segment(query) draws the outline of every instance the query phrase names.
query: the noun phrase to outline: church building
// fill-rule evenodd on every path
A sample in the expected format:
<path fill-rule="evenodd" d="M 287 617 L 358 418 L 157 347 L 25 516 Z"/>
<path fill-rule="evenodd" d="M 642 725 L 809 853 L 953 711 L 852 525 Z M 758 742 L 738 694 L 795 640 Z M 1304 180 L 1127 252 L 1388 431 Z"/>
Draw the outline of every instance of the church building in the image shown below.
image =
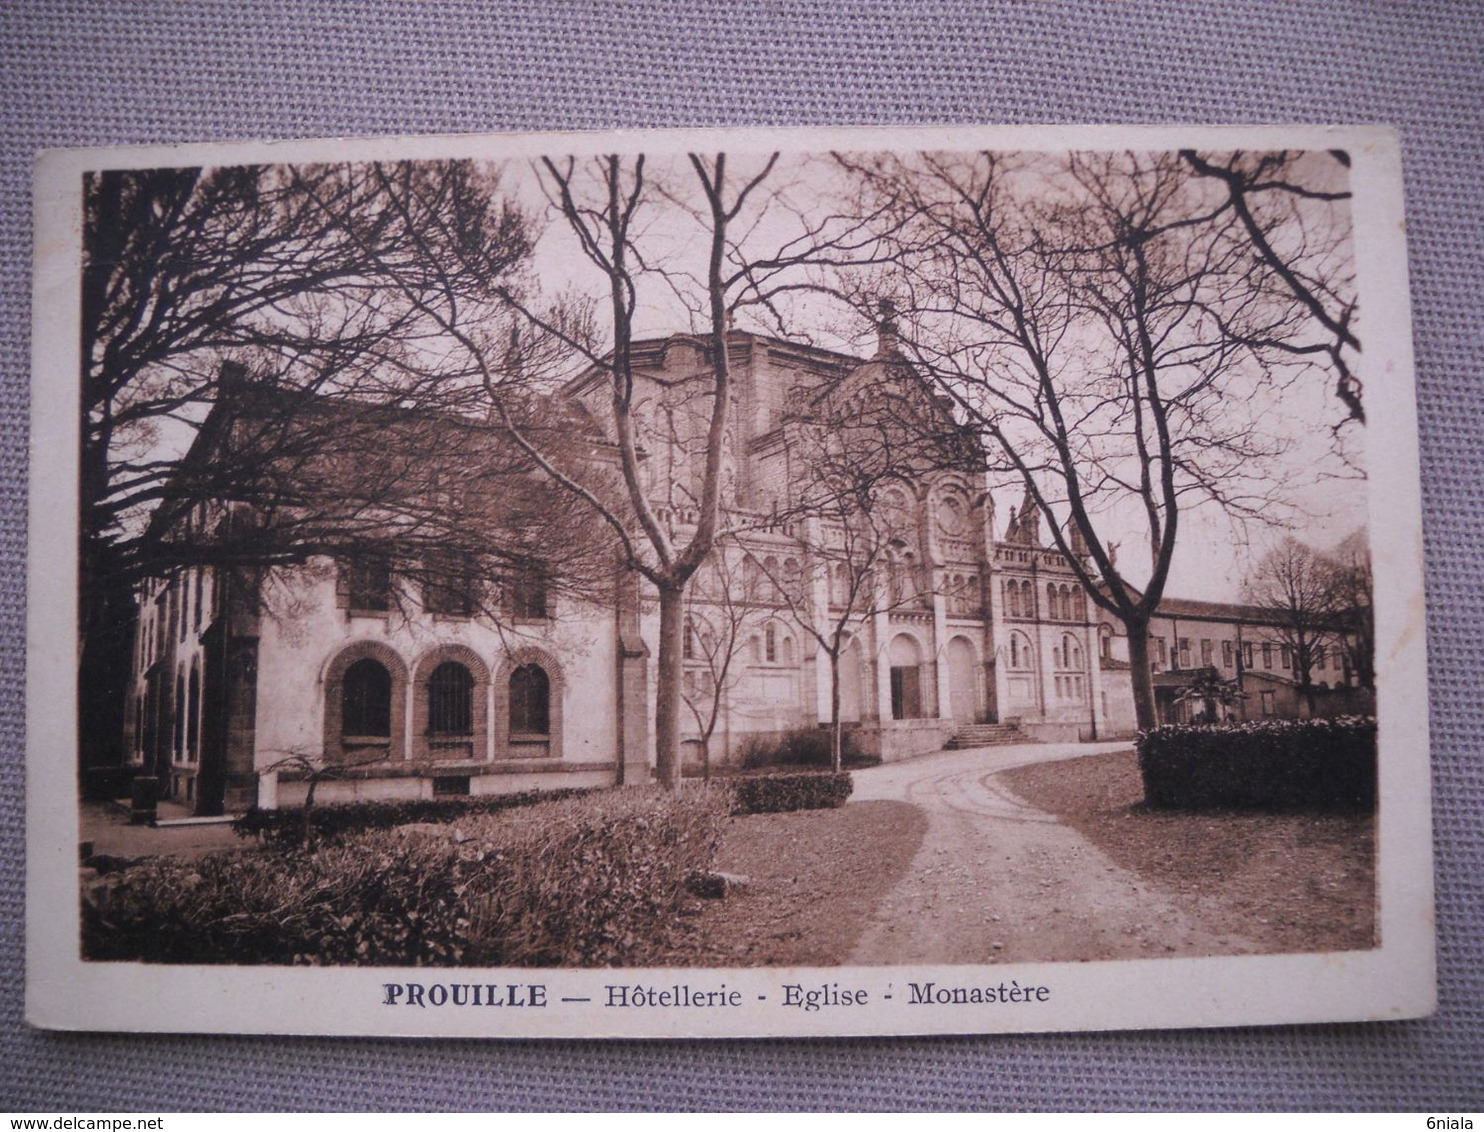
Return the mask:
<path fill-rule="evenodd" d="M 999 517 L 984 472 L 953 452 L 955 425 L 884 337 L 875 358 L 864 358 L 734 330 L 727 339 L 733 389 L 722 504 L 733 531 L 695 583 L 685 634 L 687 759 L 734 764 L 758 747 L 829 723 L 833 696 L 829 659 L 807 627 L 848 622 L 838 666 L 840 713 L 854 750 L 888 760 L 1009 739 L 1073 741 L 1131 735 L 1134 727 L 1126 641 L 1083 592 L 1068 562 L 1045 538 L 1042 513 L 1026 498 Z M 545 585 L 539 575 L 483 589 L 477 601 L 468 589 L 404 575 L 382 563 L 325 555 L 264 567 L 249 594 L 224 570 L 202 565 L 154 580 L 140 590 L 127 746 L 136 767 L 160 778 L 165 793 L 203 813 L 299 803 L 315 769 L 334 768 L 316 787 L 318 801 L 432 797 L 651 781 L 658 611 L 645 582 L 623 570 L 582 592 Z M 797 508 L 807 451 L 797 442 L 823 404 L 879 403 L 884 390 L 921 412 L 942 415 L 944 458 L 915 458 L 916 473 L 883 480 L 878 495 L 891 529 L 864 588 L 853 584 L 840 533 Z M 693 523 L 707 417 L 708 339 L 679 335 L 634 343 L 635 413 L 644 482 L 656 514 L 681 537 Z M 1157 678 L 1202 667 L 1234 673 L 1243 657 L 1263 714 L 1298 714 L 1272 629 L 1255 610 L 1171 601 L 1157 624 Z M 605 441 L 606 375 L 596 369 L 570 383 L 563 394 L 597 450 Z M 464 419 L 460 444 L 507 445 L 496 424 Z M 230 501 L 204 502 L 183 522 L 201 531 L 233 513 Z M 720 686 L 714 641 L 731 641 Z"/>

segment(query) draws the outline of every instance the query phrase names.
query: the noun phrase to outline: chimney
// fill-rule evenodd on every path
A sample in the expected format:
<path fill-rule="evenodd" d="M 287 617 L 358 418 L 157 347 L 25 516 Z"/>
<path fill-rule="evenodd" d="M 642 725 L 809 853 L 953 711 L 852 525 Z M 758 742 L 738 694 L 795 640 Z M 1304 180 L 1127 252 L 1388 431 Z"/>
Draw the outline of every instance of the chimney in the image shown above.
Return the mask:
<path fill-rule="evenodd" d="M 890 299 L 882 298 L 878 303 L 879 320 L 877 325 L 878 333 L 878 348 L 876 354 L 877 359 L 893 358 L 900 356 L 898 332 L 895 303 Z"/>

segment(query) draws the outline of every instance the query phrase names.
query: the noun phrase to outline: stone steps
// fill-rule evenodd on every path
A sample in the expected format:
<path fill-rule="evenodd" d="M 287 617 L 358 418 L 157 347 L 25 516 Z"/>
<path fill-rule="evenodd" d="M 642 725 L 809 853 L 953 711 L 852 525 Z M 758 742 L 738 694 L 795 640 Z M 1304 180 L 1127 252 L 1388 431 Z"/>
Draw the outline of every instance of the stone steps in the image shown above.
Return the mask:
<path fill-rule="evenodd" d="M 955 750 L 988 746 L 1008 745 L 1030 741 L 1017 724 L 1010 723 L 1002 724 L 976 724 L 967 726 L 956 732 L 946 745 L 944 749 Z"/>

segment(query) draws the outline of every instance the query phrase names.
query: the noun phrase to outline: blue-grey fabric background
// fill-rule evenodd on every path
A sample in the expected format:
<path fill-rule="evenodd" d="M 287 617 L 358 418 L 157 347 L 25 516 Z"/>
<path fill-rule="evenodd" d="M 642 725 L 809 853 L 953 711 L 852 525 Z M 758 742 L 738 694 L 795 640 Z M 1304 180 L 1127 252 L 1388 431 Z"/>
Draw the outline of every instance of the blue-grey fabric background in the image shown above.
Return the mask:
<path fill-rule="evenodd" d="M 1481 851 L 1484 607 L 1479 538 L 1484 511 L 1483 248 L 1479 211 L 1484 205 L 1484 5 L 1462 2 L 1037 3 L 594 0 L 513 0 L 476 6 L 343 2 L 70 3 L 12 0 L 0 15 L 0 757 L 0 1110 L 822 1108 L 1351 1108 L 1441 1111 L 1484 1108 L 1484 872 Z M 50 1035 L 22 1022 L 24 621 L 32 159 L 39 148 L 123 143 L 529 129 L 765 124 L 889 124 L 916 122 L 1385 122 L 1401 127 L 1404 147 L 1420 410 L 1429 598 L 1441 1010 L 1431 1020 L 1387 1025 L 962 1039 L 719 1043 L 439 1042 Z"/>

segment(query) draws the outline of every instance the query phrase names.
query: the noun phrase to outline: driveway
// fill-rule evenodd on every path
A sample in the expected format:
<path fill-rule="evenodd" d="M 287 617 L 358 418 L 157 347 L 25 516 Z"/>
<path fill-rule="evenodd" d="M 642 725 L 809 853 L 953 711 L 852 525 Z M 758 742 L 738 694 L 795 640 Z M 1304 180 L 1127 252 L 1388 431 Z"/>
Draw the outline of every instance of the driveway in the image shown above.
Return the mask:
<path fill-rule="evenodd" d="M 1206 929 L 1194 913 L 1131 872 L 1119 866 L 1080 835 L 1014 794 L 998 777 L 1001 772 L 1033 763 L 1065 761 L 1067 774 L 1076 773 L 1077 758 L 1128 749 L 1127 742 L 1091 744 L 1027 744 L 945 752 L 925 758 L 855 771 L 852 802 L 882 799 L 910 802 L 926 813 L 929 828 L 908 872 L 881 902 L 851 957 L 853 964 L 979 964 L 1003 962 L 1103 960 L 1167 955 L 1242 954 L 1262 950 L 1254 940 Z"/>

